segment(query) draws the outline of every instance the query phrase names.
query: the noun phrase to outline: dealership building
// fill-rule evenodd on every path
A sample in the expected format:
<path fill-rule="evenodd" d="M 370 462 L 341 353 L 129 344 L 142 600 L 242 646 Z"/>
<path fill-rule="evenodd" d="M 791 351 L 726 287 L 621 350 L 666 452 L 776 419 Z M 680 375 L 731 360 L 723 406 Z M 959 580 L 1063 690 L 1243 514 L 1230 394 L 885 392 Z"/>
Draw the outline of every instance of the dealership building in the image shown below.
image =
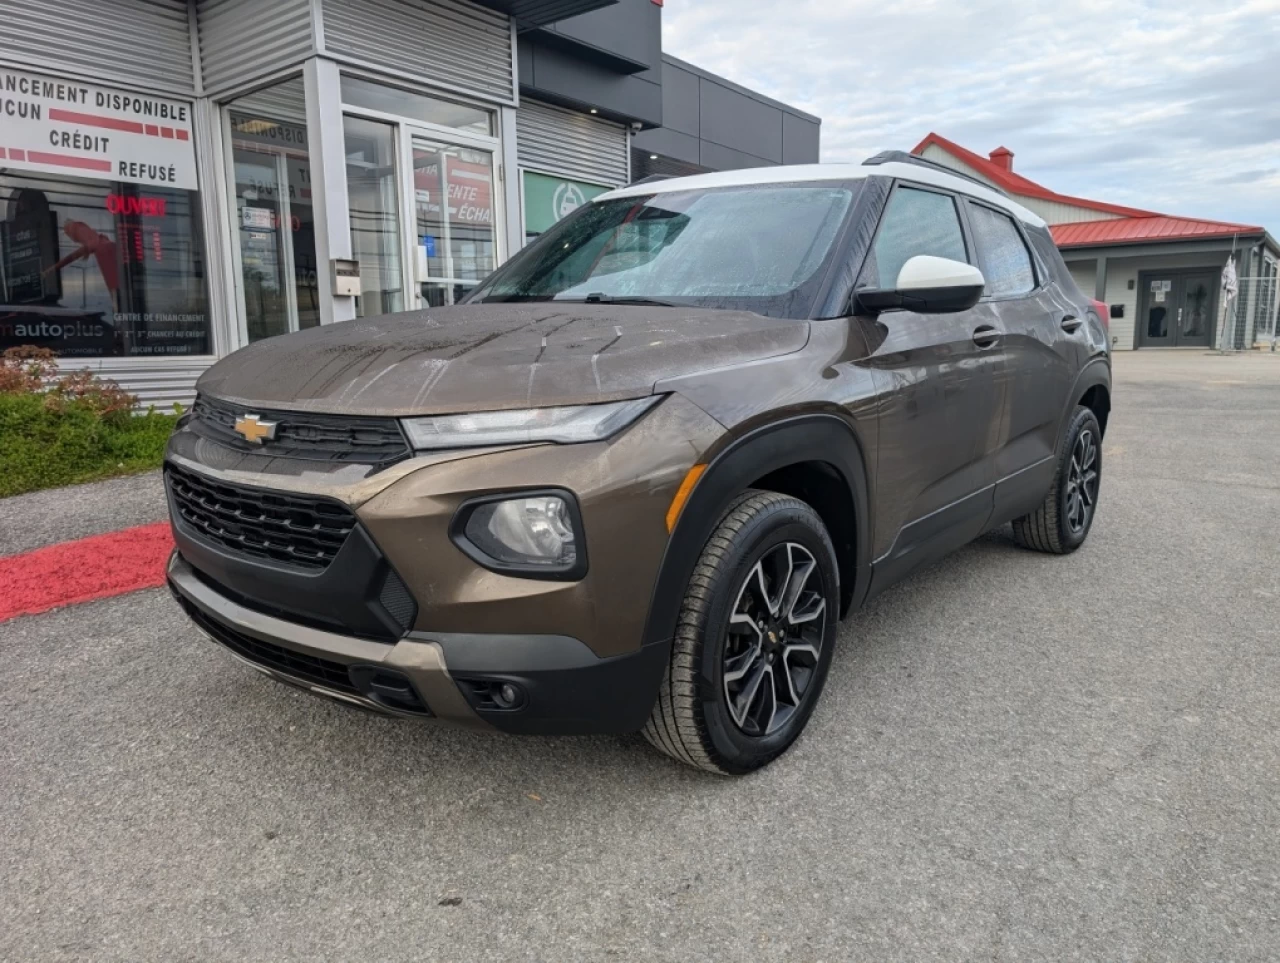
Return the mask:
<path fill-rule="evenodd" d="M 1058 193 L 1014 171 L 1014 152 L 1002 146 L 983 156 L 931 131 L 913 150 L 916 154 L 1000 189 L 1043 218 L 1080 289 L 1106 306 L 1112 342 L 1115 349 L 1174 348 L 1241 350 L 1264 344 L 1274 346 L 1280 325 L 1280 243 L 1262 226 L 1162 213 Z M 1223 283 L 1230 275 L 1234 288 Z"/>
<path fill-rule="evenodd" d="M 115 378 L 150 404 L 190 401 L 195 378 L 216 359 L 259 338 L 369 315 L 454 303 L 507 256 L 591 197 L 644 176 L 818 160 L 820 120 L 662 53 L 659 0 L 43 0 L 0 0 L 0 350 L 27 343 L 54 349 L 67 363 Z"/>

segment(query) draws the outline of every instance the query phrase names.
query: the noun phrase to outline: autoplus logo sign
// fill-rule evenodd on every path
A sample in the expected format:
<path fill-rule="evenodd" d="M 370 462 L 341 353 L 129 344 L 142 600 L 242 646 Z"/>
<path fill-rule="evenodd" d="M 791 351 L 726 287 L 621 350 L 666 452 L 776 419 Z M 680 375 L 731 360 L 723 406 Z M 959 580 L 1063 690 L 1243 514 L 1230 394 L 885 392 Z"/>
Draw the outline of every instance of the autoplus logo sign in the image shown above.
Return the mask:
<path fill-rule="evenodd" d="M 586 203 L 586 197 L 580 188 L 573 184 L 567 182 L 563 182 L 554 190 L 552 206 L 552 216 L 554 220 L 558 220 L 573 212 Z"/>

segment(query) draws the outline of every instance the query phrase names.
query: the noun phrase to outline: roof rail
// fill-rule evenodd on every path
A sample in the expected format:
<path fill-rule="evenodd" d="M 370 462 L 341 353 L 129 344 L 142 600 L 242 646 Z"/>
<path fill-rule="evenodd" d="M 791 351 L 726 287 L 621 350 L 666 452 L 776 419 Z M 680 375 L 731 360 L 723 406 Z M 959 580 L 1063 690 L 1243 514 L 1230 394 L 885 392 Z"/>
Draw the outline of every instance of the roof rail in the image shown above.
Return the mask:
<path fill-rule="evenodd" d="M 977 177 L 957 170 L 946 165 L 905 151 L 887 149 L 863 161 L 863 166 L 876 166 L 893 162 L 910 164 L 924 167 L 964 179 L 1007 197 L 1008 193 L 1003 189 Z"/>

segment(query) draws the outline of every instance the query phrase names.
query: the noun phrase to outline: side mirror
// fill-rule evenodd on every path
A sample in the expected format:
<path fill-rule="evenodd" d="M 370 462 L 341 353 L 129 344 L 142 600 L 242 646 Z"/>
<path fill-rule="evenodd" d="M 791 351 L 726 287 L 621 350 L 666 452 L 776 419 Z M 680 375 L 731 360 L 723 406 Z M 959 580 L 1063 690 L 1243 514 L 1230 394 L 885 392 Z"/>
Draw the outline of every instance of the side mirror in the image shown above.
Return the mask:
<path fill-rule="evenodd" d="M 862 309 L 872 313 L 898 308 L 924 313 L 949 313 L 967 310 L 977 304 L 983 293 L 985 280 L 980 270 L 972 265 L 950 259 L 925 255 L 917 255 L 907 260 L 901 269 L 894 289 L 869 289 L 856 292 L 857 303 Z"/>

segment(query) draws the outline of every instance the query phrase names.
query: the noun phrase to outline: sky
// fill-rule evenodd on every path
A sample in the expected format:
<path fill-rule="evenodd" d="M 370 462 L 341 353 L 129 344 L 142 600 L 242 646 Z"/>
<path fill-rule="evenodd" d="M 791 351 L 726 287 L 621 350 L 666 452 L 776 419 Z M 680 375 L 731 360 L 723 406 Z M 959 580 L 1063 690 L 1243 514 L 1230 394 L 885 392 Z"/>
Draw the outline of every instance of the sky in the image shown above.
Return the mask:
<path fill-rule="evenodd" d="M 1015 152 L 1014 170 L 1058 192 L 1167 213 L 1261 225 L 1280 237 L 1280 0 L 1140 2 L 1136 0 L 953 0 L 666 0 L 663 15 L 664 51 L 822 118 L 821 160 L 858 162 L 882 149 L 911 149 L 931 130 L 984 156 L 1000 144 Z"/>

